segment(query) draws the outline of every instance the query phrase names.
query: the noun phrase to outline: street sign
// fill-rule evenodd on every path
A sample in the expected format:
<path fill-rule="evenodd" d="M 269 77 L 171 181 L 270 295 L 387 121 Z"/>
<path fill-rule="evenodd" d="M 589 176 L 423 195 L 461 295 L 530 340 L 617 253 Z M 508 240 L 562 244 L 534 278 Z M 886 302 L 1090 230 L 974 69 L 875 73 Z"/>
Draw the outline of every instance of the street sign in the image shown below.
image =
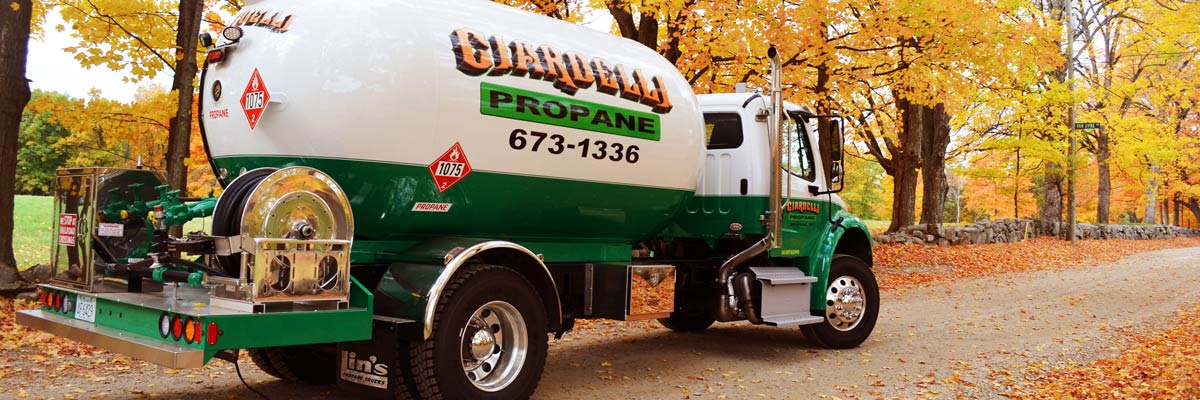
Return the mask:
<path fill-rule="evenodd" d="M 1075 123 L 1074 127 L 1075 129 L 1084 130 L 1099 129 L 1101 128 L 1101 124 L 1097 122 L 1085 122 L 1083 123 Z"/>

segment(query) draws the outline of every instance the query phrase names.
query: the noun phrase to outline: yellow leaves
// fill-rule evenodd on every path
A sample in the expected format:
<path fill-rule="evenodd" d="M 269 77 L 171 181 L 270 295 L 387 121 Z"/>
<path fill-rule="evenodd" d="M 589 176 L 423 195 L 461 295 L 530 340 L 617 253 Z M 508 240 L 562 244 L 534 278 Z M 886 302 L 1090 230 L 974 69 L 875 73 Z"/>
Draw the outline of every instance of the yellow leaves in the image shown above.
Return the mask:
<path fill-rule="evenodd" d="M 21 11 L 20 10 L 21 6 L 20 5 L 18 2 L 14 1 L 12 1 L 10 5 L 10 8 L 15 12 Z"/>

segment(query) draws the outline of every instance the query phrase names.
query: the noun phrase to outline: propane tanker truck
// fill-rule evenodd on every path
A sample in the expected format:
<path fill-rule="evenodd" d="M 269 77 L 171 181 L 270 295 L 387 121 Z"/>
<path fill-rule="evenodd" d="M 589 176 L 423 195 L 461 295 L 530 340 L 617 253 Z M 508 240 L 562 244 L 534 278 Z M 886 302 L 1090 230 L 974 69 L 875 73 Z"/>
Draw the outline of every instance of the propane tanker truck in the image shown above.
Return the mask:
<path fill-rule="evenodd" d="M 549 334 L 560 338 L 578 319 L 655 320 L 673 331 L 699 331 L 719 321 L 799 328 L 808 341 L 825 348 L 853 348 L 872 332 L 880 306 L 868 231 L 836 195 L 842 184 L 842 120 L 782 101 L 778 54 L 772 51 L 771 89 L 764 95 L 754 91 L 696 96 L 672 64 L 639 43 L 489 2 L 267 0 L 248 3 L 218 35 L 200 35 L 208 51 L 200 82 L 200 124 L 206 150 L 223 192 L 218 198 L 183 198 L 163 185 L 162 173 L 140 169 L 82 168 L 58 171 L 51 281 L 40 288 L 41 308 L 17 314 L 19 324 L 173 368 L 198 368 L 215 358 L 236 362 L 243 349 L 263 372 L 288 381 L 336 384 L 359 396 L 438 398 L 523 398 L 532 395 L 545 365 Z M 202 217 L 211 221 L 208 231 L 171 235 L 171 228 Z"/>

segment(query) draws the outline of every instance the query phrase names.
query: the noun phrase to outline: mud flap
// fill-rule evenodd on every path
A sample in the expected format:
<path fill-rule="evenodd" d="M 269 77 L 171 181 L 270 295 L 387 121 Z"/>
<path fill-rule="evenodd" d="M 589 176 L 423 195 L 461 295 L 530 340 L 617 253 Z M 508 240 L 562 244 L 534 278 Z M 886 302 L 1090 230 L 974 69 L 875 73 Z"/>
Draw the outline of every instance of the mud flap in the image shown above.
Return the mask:
<path fill-rule="evenodd" d="M 375 316 L 372 340 L 338 343 L 338 353 L 337 386 L 357 398 L 387 399 L 404 398 L 395 394 L 399 391 L 410 391 L 408 365 L 408 341 L 419 332 L 420 326 L 414 321 L 379 316 Z"/>

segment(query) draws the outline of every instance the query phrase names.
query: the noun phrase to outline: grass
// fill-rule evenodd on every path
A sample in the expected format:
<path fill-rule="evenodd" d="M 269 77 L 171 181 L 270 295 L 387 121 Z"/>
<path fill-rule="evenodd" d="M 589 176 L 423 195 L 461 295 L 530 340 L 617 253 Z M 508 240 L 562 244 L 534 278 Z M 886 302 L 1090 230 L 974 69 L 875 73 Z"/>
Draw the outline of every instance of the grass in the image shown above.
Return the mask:
<path fill-rule="evenodd" d="M 20 269 L 24 269 L 39 263 L 49 263 L 50 259 L 49 247 L 53 233 L 53 198 L 46 196 L 37 196 L 17 195 L 15 199 L 13 236 L 15 257 Z"/>
<path fill-rule="evenodd" d="M 50 260 L 50 247 L 53 242 L 54 227 L 53 198 L 48 196 L 37 196 L 17 195 L 15 199 L 14 216 L 14 251 L 19 269 L 25 269 L 36 264 L 48 264 Z M 185 232 L 206 231 L 210 221 L 209 217 L 192 221 L 185 225 Z"/>
<path fill-rule="evenodd" d="M 886 231 L 890 224 L 890 220 L 863 220 L 871 234 L 880 234 Z"/>

